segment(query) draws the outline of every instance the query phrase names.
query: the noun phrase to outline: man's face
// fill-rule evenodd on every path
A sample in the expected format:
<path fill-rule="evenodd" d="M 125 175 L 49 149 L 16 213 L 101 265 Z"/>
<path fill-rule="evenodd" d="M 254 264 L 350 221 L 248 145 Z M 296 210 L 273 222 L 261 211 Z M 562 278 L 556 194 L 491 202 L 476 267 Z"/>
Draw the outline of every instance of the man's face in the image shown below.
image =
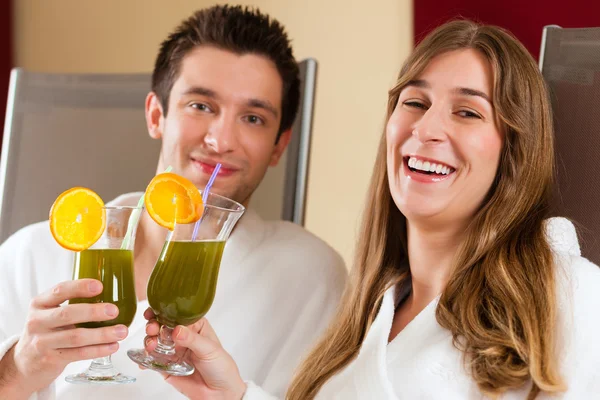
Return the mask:
<path fill-rule="evenodd" d="M 212 191 L 247 205 L 251 195 L 260 183 L 268 167 L 276 165 L 289 141 L 290 131 L 284 132 L 276 144 L 277 134 L 280 126 L 283 82 L 274 63 L 265 57 L 252 54 L 241 55 L 208 46 L 200 46 L 187 54 L 181 63 L 180 72 L 171 90 L 167 115 L 163 111 L 155 94 L 149 93 L 146 103 L 146 116 L 150 137 L 162 139 L 162 148 L 157 172 L 161 172 L 170 165 L 174 172 L 188 178 L 200 189 L 204 188 L 217 163 L 223 164 L 211 190 Z"/>

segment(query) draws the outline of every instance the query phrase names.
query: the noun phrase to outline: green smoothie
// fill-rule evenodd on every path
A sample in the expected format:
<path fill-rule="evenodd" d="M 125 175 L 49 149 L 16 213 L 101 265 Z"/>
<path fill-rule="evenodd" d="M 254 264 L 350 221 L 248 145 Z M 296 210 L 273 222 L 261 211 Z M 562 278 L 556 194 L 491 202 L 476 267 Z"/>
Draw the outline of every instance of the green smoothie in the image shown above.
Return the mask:
<path fill-rule="evenodd" d="M 170 241 L 166 243 L 150 277 L 147 289 L 148 300 L 150 305 L 157 317 L 158 322 L 172 328 L 178 325 L 191 325 L 204 316 L 211 307 L 215 293 L 219 269 L 225 241 Z"/>
<path fill-rule="evenodd" d="M 91 328 L 110 326 L 119 324 L 130 325 L 136 313 L 137 305 L 133 267 L 133 251 L 116 249 L 89 249 L 76 253 L 73 279 L 93 278 L 101 281 L 104 289 L 100 295 L 90 298 L 81 298 L 69 300 L 69 304 L 90 303 L 113 303 L 119 308 L 119 315 L 113 320 L 77 324 L 78 327 Z"/>

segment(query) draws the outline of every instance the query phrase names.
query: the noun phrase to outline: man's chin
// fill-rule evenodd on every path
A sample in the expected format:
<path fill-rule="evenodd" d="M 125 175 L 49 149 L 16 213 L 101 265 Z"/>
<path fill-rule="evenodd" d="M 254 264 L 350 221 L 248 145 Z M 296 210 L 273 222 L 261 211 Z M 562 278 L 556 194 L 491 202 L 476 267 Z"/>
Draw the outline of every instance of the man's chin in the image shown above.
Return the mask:
<path fill-rule="evenodd" d="M 198 189 L 203 190 L 207 183 L 210 177 L 206 176 L 200 171 L 194 170 L 194 168 L 185 168 L 180 171 L 175 170 L 171 171 L 182 176 L 192 182 Z"/>
<path fill-rule="evenodd" d="M 242 204 L 243 200 L 240 201 L 238 193 L 236 193 L 236 189 L 240 187 L 238 180 L 234 175 L 222 176 L 219 174 L 215 179 L 211 188 L 210 191 L 211 192 L 235 201 Z M 204 191 L 210 177 L 211 176 L 198 169 L 191 165 L 190 168 L 186 168 L 181 175 L 191 181 L 200 191 Z"/>
<path fill-rule="evenodd" d="M 237 201 L 232 197 L 235 197 L 235 193 L 230 190 L 229 191 L 227 187 L 223 187 L 216 182 L 219 179 L 217 178 L 210 189 L 210 193 L 212 193 Z M 206 185 L 206 180 L 199 183 L 197 182 L 193 182 L 202 193 L 205 189 Z"/>

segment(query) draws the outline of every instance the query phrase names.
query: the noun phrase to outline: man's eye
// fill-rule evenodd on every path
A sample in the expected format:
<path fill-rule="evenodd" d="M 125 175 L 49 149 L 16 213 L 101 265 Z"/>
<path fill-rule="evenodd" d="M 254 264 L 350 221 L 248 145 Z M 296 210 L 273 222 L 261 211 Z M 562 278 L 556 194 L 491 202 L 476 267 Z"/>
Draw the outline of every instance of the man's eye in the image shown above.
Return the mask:
<path fill-rule="evenodd" d="M 190 105 L 192 106 L 191 107 L 200 111 L 210 111 L 210 109 L 206 104 L 200 103 L 194 103 Z"/>
<path fill-rule="evenodd" d="M 255 115 L 250 115 L 246 117 L 245 117 L 248 122 L 252 124 L 263 124 L 264 122 L 261 118 Z"/>

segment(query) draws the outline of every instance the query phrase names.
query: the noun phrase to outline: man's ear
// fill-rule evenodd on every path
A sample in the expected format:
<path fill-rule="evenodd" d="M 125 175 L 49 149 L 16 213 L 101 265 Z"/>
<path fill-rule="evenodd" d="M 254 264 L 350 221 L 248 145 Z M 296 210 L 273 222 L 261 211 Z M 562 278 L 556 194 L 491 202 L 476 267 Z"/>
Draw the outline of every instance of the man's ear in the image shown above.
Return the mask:
<path fill-rule="evenodd" d="M 269 164 L 271 166 L 276 166 L 288 145 L 291 139 L 291 128 L 283 132 L 282 132 L 273 150 Z"/>
<path fill-rule="evenodd" d="M 151 92 L 146 96 L 145 107 L 145 114 L 148 132 L 150 137 L 154 139 L 162 139 L 162 133 L 164 117 L 163 110 L 159 100 L 155 92 Z"/>

